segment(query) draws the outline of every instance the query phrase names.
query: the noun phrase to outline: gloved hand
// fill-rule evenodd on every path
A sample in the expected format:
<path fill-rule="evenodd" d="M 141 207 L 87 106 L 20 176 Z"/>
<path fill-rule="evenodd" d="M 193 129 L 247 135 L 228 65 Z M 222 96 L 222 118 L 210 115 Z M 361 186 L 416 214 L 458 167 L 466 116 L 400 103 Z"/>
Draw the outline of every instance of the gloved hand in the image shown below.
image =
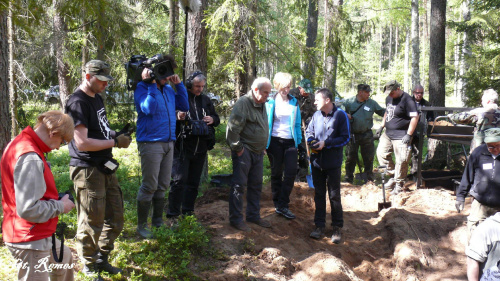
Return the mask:
<path fill-rule="evenodd" d="M 464 201 L 461 201 L 457 200 L 455 204 L 455 206 L 459 214 L 464 208 Z"/>
<path fill-rule="evenodd" d="M 402 138 L 401 142 L 402 140 L 402 143 L 407 144 L 409 144 L 411 140 L 411 135 L 407 134 Z"/>
<path fill-rule="evenodd" d="M 121 135 L 123 134 L 127 134 L 129 132 L 130 124 L 131 123 L 127 123 L 120 131 L 116 132 L 115 138 L 116 138 Z"/>
<path fill-rule="evenodd" d="M 122 148 L 128 148 L 132 140 L 132 138 L 127 134 L 122 134 L 115 138 L 115 147 Z"/>
<path fill-rule="evenodd" d="M 379 139 L 383 131 L 384 127 L 379 127 L 379 129 L 377 129 L 376 134 L 376 138 Z"/>

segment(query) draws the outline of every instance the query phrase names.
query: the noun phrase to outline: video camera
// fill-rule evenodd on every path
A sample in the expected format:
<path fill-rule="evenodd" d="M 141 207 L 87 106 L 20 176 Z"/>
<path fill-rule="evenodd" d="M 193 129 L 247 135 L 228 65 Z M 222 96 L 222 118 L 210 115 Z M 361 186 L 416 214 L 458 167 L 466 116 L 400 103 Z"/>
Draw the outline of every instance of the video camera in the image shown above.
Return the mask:
<path fill-rule="evenodd" d="M 175 74 L 173 66 L 171 61 L 166 58 L 161 54 L 158 54 L 148 59 L 145 55 L 133 55 L 129 61 L 125 65 L 126 70 L 127 74 L 127 86 L 128 90 L 135 90 L 139 82 L 142 81 L 142 72 L 145 67 L 152 70 L 150 81 L 146 82 L 150 82 L 153 80 L 161 80 L 166 78 Z"/>

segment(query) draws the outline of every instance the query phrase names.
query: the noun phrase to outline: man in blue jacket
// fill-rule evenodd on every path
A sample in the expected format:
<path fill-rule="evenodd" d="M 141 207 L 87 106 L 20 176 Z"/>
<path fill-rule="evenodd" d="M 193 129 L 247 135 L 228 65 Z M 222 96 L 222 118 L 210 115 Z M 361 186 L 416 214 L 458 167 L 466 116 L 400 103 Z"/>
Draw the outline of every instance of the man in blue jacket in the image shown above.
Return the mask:
<path fill-rule="evenodd" d="M 309 236 L 317 240 L 323 236 L 326 223 L 326 191 L 328 190 L 331 208 L 331 212 L 333 229 L 332 242 L 338 244 L 341 240 L 341 229 L 343 226 L 343 212 L 341 202 L 340 186 L 341 174 L 341 169 L 343 158 L 343 147 L 349 143 L 350 135 L 349 120 L 347 114 L 332 103 L 333 95 L 328 89 L 322 88 L 315 93 L 315 104 L 318 110 L 313 116 L 306 130 L 306 138 L 312 150 L 311 157 L 310 155 L 313 182 L 315 189 L 315 216 L 314 220 L 316 228 Z"/>
<path fill-rule="evenodd" d="M 138 192 L 137 199 L 138 224 L 137 229 L 139 235 L 144 238 L 152 238 L 151 232 L 147 228 L 147 222 L 149 210 L 153 204 L 152 221 L 152 226 L 158 227 L 163 224 L 163 211 L 165 203 L 165 195 L 170 183 L 174 150 L 176 122 L 176 110 L 185 111 L 189 110 L 187 91 L 177 74 L 166 77 L 155 77 L 155 81 L 151 79 L 152 70 L 145 68 L 142 73 L 143 81 L 138 83 L 134 95 L 134 101 L 138 115 L 137 124 L 137 137 L 138 148 L 141 160 L 142 184 Z M 163 60 L 169 60 L 174 68 L 176 67 L 174 57 L 168 56 L 163 56 Z M 176 88 L 175 92 L 167 82 L 173 83 Z"/>

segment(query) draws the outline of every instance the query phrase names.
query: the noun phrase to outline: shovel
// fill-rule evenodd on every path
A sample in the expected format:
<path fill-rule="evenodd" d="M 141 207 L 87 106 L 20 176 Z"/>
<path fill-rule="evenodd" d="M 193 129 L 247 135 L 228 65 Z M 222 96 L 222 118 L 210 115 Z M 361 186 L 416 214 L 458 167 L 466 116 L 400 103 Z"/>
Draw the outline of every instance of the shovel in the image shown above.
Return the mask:
<path fill-rule="evenodd" d="M 389 208 L 392 206 L 392 203 L 386 201 L 385 190 L 385 177 L 387 170 L 385 165 L 378 167 L 378 170 L 383 169 L 383 172 L 381 172 L 382 176 L 382 186 L 383 198 L 383 202 L 378 203 L 378 211 L 381 211 L 382 209 Z"/>
<path fill-rule="evenodd" d="M 309 187 L 314 189 L 314 187 L 311 173 L 312 173 L 311 169 L 310 156 L 310 152 L 309 147 L 307 141 L 305 141 L 307 157 L 308 157 L 309 166 L 308 168 L 308 172 L 306 176 L 306 179 Z M 302 125 L 305 131 L 305 123 L 303 119 L 302 121 Z"/>

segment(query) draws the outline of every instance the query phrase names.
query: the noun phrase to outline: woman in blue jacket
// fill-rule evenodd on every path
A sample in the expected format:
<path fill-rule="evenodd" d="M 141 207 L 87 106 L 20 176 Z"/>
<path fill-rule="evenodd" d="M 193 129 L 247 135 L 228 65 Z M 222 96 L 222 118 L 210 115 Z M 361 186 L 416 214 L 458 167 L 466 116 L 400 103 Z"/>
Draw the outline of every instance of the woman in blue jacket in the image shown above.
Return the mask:
<path fill-rule="evenodd" d="M 166 77 L 156 77 L 151 82 L 151 70 L 145 68 L 142 74 L 143 81 L 138 83 L 134 95 L 134 101 L 138 115 L 137 122 L 137 140 L 139 153 L 141 160 L 142 183 L 137 196 L 138 225 L 137 230 L 139 235 L 144 238 L 152 238 L 151 232 L 147 228 L 147 221 L 150 208 L 153 204 L 152 225 L 157 228 L 163 224 L 162 216 L 165 203 L 165 194 L 169 186 L 171 178 L 171 173 L 174 151 L 176 120 L 176 110 L 188 111 L 189 107 L 186 89 L 177 75 L 173 75 Z M 169 60 L 175 69 L 176 65 L 173 56 L 163 56 L 164 60 Z M 169 81 L 175 85 L 176 91 L 168 84 Z"/>
<path fill-rule="evenodd" d="M 277 213 L 289 219 L 294 219 L 295 215 L 289 210 L 289 197 L 292 190 L 297 172 L 297 147 L 301 142 L 301 118 L 299 106 L 296 98 L 289 94 L 292 78 L 290 74 L 281 72 L 276 74 L 273 83 L 278 92 L 275 96 L 269 99 L 266 103 L 266 108 L 268 116 L 269 130 L 269 137 L 267 147 L 267 154 L 269 158 L 271 166 L 271 185 L 276 214 Z"/>

